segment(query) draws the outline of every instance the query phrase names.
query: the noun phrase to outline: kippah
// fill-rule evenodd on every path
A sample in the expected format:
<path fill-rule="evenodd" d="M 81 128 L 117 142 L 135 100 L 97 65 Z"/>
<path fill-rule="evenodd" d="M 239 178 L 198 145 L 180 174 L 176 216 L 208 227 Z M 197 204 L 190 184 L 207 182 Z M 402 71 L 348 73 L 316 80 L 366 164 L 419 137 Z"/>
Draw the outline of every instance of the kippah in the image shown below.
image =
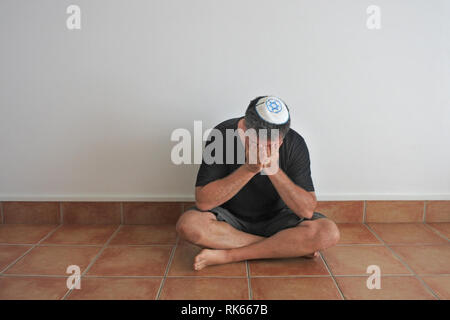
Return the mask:
<path fill-rule="evenodd" d="M 273 124 L 278 124 L 278 125 L 286 123 L 289 119 L 289 112 L 286 106 L 282 100 L 273 96 L 263 97 L 263 98 L 259 99 L 255 106 L 256 111 L 261 118 L 266 121 Z"/>

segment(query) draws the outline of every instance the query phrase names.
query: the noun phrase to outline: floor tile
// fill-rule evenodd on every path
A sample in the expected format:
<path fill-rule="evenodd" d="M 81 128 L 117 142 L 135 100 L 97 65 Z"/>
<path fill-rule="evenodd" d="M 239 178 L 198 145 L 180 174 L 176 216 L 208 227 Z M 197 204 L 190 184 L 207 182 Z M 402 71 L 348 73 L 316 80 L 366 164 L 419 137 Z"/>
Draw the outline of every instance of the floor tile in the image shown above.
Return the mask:
<path fill-rule="evenodd" d="M 250 276 L 280 276 L 309 275 L 330 275 L 322 259 L 318 257 L 310 259 L 300 257 L 299 258 L 271 259 L 251 260 L 249 263 Z"/>
<path fill-rule="evenodd" d="M 425 245 L 421 246 L 391 246 L 392 249 L 410 266 L 412 270 L 418 274 L 450 274 L 450 245 Z"/>
<path fill-rule="evenodd" d="M 203 249 L 200 247 L 184 242 L 182 244 L 178 245 L 175 252 L 174 258 L 171 264 L 168 275 L 171 276 L 242 276 L 246 278 L 247 274 L 245 262 L 239 262 L 220 265 L 216 265 L 208 266 L 201 270 L 197 271 L 193 269 L 193 264 L 195 256 Z"/>
<path fill-rule="evenodd" d="M 382 244 L 376 237 L 364 224 L 360 223 L 339 223 L 337 225 L 340 232 L 340 240 L 338 244 Z"/>
<path fill-rule="evenodd" d="M 58 300 L 62 298 L 68 290 L 66 284 L 66 278 L 64 277 L 59 278 L 55 277 L 0 277 L 0 300 Z"/>
<path fill-rule="evenodd" d="M 63 222 L 65 224 L 121 224 L 121 206 L 120 202 L 62 202 Z"/>
<path fill-rule="evenodd" d="M 428 299 L 435 300 L 436 299 L 415 276 L 390 276 L 388 277 L 381 277 L 380 282 L 380 289 L 368 289 L 367 284 L 368 277 L 336 277 L 336 280 L 345 298 L 349 300 L 430 300 Z"/>
<path fill-rule="evenodd" d="M 176 224 L 177 221 L 183 210 L 183 203 L 165 202 L 125 202 L 123 205 L 124 224 Z"/>
<path fill-rule="evenodd" d="M 49 237 L 42 242 L 44 244 L 58 244 L 81 245 L 104 245 L 111 236 L 118 226 L 114 225 L 63 225 L 57 230 Z"/>
<path fill-rule="evenodd" d="M 450 201 L 446 200 L 448 201 L 426 201 L 426 210 L 425 221 L 428 222 L 450 222 Z"/>
<path fill-rule="evenodd" d="M 265 278 L 251 278 L 251 286 L 253 294 L 253 299 L 258 300 L 340 300 L 341 297 L 336 286 L 331 277 L 304 277 L 296 278 L 292 277 L 286 278 Z"/>
<path fill-rule="evenodd" d="M 248 286 L 248 278 L 167 278 L 163 286 L 160 299 L 163 300 L 191 300 L 244 300 L 249 299 Z"/>
<path fill-rule="evenodd" d="M 68 266 L 75 265 L 80 266 L 81 274 L 100 250 L 100 247 L 76 247 L 54 246 L 39 246 L 34 248 L 25 256 L 4 273 L 7 274 L 16 274 L 39 275 L 62 275 L 67 276 L 66 269 L 67 271 Z"/>
<path fill-rule="evenodd" d="M 423 222 L 424 206 L 424 201 L 366 201 L 366 218 L 365 222 L 391 223 L 414 222 Z"/>
<path fill-rule="evenodd" d="M 32 224 L 0 224 L 0 243 L 15 244 L 33 244 L 38 242 L 42 239 L 51 231 L 55 229 L 58 225 Z"/>
<path fill-rule="evenodd" d="M 68 300 L 155 300 L 162 278 L 99 278 L 83 277 L 80 282 L 80 289 L 73 289 L 68 298 Z"/>
<path fill-rule="evenodd" d="M 172 223 L 168 225 L 122 225 L 120 230 L 115 236 L 110 243 L 110 245 L 137 245 L 160 244 L 175 244 L 176 240 L 176 232 L 175 227 Z"/>
<path fill-rule="evenodd" d="M 24 246 L 4 245 L 0 245 L 0 272 L 5 268 L 11 263 L 18 258 L 24 253 L 32 247 L 30 246 Z"/>
<path fill-rule="evenodd" d="M 368 266 L 373 265 L 379 266 L 382 274 L 411 274 L 411 272 L 393 255 L 389 249 L 383 246 L 337 246 L 324 250 L 323 254 L 326 262 L 334 275 L 366 275 Z"/>
<path fill-rule="evenodd" d="M 435 233 L 422 223 L 370 223 L 369 226 L 376 234 L 388 244 L 438 244 L 447 243 L 448 241 Z"/>
<path fill-rule="evenodd" d="M 160 247 L 109 247 L 104 250 L 99 258 L 97 259 L 88 272 L 87 275 L 107 276 L 163 276 L 165 272 L 166 268 L 172 248 L 172 246 L 162 246 Z"/>
<path fill-rule="evenodd" d="M 3 208 L 4 224 L 20 224 L 24 223 L 29 224 L 60 224 L 60 215 L 59 202 L 13 202 L 3 202 Z"/>
<path fill-rule="evenodd" d="M 421 277 L 424 281 L 439 298 L 439 299 L 446 300 L 450 300 L 450 275 L 446 275 L 448 276 L 423 276 Z"/>
<path fill-rule="evenodd" d="M 450 239 L 450 223 L 429 223 L 426 225 L 430 226 L 449 239 Z"/>
<path fill-rule="evenodd" d="M 322 213 L 332 220 L 337 223 L 363 223 L 363 215 L 364 201 L 319 201 L 315 210 L 316 211 Z"/>

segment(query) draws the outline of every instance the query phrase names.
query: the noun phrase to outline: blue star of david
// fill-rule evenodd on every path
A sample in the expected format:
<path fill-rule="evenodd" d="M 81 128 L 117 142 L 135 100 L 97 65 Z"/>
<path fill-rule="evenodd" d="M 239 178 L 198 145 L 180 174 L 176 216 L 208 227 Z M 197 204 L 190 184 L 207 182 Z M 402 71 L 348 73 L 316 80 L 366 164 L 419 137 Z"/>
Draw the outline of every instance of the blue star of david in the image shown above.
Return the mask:
<path fill-rule="evenodd" d="M 273 99 L 270 99 L 266 101 L 266 106 L 269 112 L 275 113 L 279 113 L 282 109 L 281 101 Z"/>

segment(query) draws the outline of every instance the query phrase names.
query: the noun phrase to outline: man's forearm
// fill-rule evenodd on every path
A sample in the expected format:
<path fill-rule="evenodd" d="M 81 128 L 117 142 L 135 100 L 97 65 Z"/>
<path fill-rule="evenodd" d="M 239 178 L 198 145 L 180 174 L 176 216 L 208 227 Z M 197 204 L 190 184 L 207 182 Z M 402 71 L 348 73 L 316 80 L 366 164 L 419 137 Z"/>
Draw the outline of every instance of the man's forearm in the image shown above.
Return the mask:
<path fill-rule="evenodd" d="M 309 192 L 305 190 L 293 183 L 291 179 L 279 168 L 275 174 L 268 176 L 274 186 L 282 199 L 291 210 L 300 217 L 311 218 L 314 212 L 316 206 L 316 202 L 313 196 Z"/>
<path fill-rule="evenodd" d="M 196 206 L 202 210 L 209 210 L 224 203 L 230 199 L 241 190 L 256 173 L 247 170 L 243 164 L 242 166 L 226 177 L 209 183 L 196 192 Z"/>

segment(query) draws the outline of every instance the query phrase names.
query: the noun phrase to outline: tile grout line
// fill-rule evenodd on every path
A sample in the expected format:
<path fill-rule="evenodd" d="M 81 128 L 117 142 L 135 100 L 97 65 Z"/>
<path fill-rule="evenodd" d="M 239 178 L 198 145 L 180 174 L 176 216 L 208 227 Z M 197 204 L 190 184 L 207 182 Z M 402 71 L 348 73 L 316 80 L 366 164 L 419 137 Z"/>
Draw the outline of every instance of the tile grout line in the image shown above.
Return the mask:
<path fill-rule="evenodd" d="M 209 276 L 205 275 L 199 276 L 193 276 L 189 275 L 189 276 L 184 275 L 170 276 L 169 275 L 165 278 L 187 278 L 185 279 L 194 278 L 231 278 L 246 279 L 246 277 L 244 276 Z M 88 275 L 84 277 L 87 278 L 136 278 L 162 278 L 165 276 L 132 276 L 128 275 L 114 276 L 98 276 Z"/>
<path fill-rule="evenodd" d="M 18 262 L 32 250 L 36 247 L 42 242 L 52 235 L 58 229 L 62 226 L 60 225 L 59 225 L 52 230 L 48 232 L 46 236 L 45 236 L 40 240 L 36 243 L 32 245 L 32 246 L 16 259 L 8 265 L 2 270 L 0 271 L 0 275 L 1 275 L 12 267 Z"/>
<path fill-rule="evenodd" d="M 67 276 L 61 275 L 52 275 L 34 274 L 3 274 L 5 275 L 1 275 L 1 277 L 15 278 L 16 277 L 25 277 L 42 278 L 62 278 L 67 279 Z"/>
<path fill-rule="evenodd" d="M 415 275 L 414 271 L 396 254 L 381 237 L 368 225 L 365 226 L 374 234 L 374 235 L 378 240 L 382 242 L 381 246 L 382 245 L 388 249 L 406 268 L 411 272 L 411 274 Z"/>
<path fill-rule="evenodd" d="M 376 237 L 381 241 L 382 241 L 386 248 L 402 263 L 425 288 L 438 300 L 440 300 L 440 299 L 432 289 L 415 273 L 412 269 L 389 245 L 370 228 L 370 226 L 366 226 L 371 230 L 372 230 Z"/>
<path fill-rule="evenodd" d="M 80 276 L 80 282 L 83 277 L 89 270 L 92 266 L 98 259 L 103 252 L 106 248 L 110 242 L 120 230 L 122 225 L 119 225 L 103 246 L 102 246 L 100 250 L 88 265 L 85 270 L 84 270 Z M 65 294 L 60 300 L 64 300 L 70 295 L 73 290 L 74 289 L 68 289 L 68 290 Z"/>
<path fill-rule="evenodd" d="M 384 274 L 380 276 L 383 278 L 384 277 L 414 277 L 414 275 L 412 274 Z M 363 275 L 361 274 L 347 274 L 345 275 L 336 275 L 336 277 L 356 277 L 367 278 L 368 276 L 367 274 Z M 441 275 L 444 276 L 446 276 L 446 274 Z"/>
<path fill-rule="evenodd" d="M 112 244 L 108 246 L 111 247 L 165 247 L 172 246 L 175 244 L 173 243 L 161 244 L 157 244 L 153 243 L 155 244 L 127 244 Z M 127 225 L 122 225 L 125 226 Z"/>
<path fill-rule="evenodd" d="M 31 243 L 0 243 L 0 245 L 5 246 L 32 246 L 35 244 Z"/>
<path fill-rule="evenodd" d="M 71 244 L 58 244 L 47 243 L 43 244 L 39 244 L 36 246 L 41 247 L 70 247 L 75 248 L 92 247 L 96 247 L 101 248 L 102 246 L 101 244 L 97 245 L 81 244 L 77 245 Z"/>
<path fill-rule="evenodd" d="M 424 226 L 436 234 L 449 242 L 450 242 L 450 239 L 448 238 L 438 230 L 434 228 L 426 223 L 424 223 Z"/>
<path fill-rule="evenodd" d="M 65 223 L 64 222 L 63 207 L 62 202 L 59 202 L 60 223 L 61 224 Z"/>
<path fill-rule="evenodd" d="M 446 243 L 432 243 L 429 242 L 425 243 L 390 243 L 385 245 L 388 246 L 397 246 L 401 247 L 410 246 L 429 246 L 427 247 L 434 246 L 445 246 L 448 244 Z M 351 244 L 335 245 L 338 247 L 367 247 L 386 246 L 382 243 L 378 243 L 380 244 Z"/>
<path fill-rule="evenodd" d="M 324 264 L 336 287 L 337 288 L 342 300 L 346 300 L 344 295 L 336 280 L 334 275 L 331 271 L 331 267 L 330 269 L 326 261 L 326 260 L 323 256 L 322 252 L 319 251 L 319 254 Z"/>
<path fill-rule="evenodd" d="M 337 244 L 334 246 L 339 247 L 369 247 L 378 246 L 382 246 L 382 243 L 344 243 L 340 244 Z"/>
<path fill-rule="evenodd" d="M 422 221 L 424 224 L 427 218 L 427 200 L 424 200 L 423 203 L 423 217 Z"/>
<path fill-rule="evenodd" d="M 247 274 L 248 290 L 249 300 L 253 300 L 253 296 L 251 284 L 250 274 L 249 263 L 247 259 L 246 262 L 246 270 Z"/>
<path fill-rule="evenodd" d="M 165 272 L 162 279 L 156 295 L 155 300 L 160 300 L 160 298 L 162 291 L 164 285 L 167 278 L 168 272 L 170 268 L 176 249 L 177 249 L 180 238 L 178 234 L 177 235 L 175 243 L 175 244 L 172 249 L 170 254 L 168 263 L 167 264 Z M 184 208 L 185 206 L 184 201 L 181 205 L 180 215 L 184 212 Z"/>
<path fill-rule="evenodd" d="M 364 200 L 363 205 L 363 224 L 367 223 L 366 222 L 366 209 L 367 203 L 366 205 L 366 200 Z"/>
<path fill-rule="evenodd" d="M 381 239 L 381 237 L 377 234 L 375 232 L 367 223 L 363 223 L 363 224 L 369 231 L 373 235 L 381 242 L 377 244 L 377 245 L 381 246 L 386 245 L 383 239 Z"/>
<path fill-rule="evenodd" d="M 169 243 L 165 244 L 142 244 L 144 245 L 132 244 L 128 245 L 124 244 L 118 244 L 108 245 L 108 247 L 162 247 L 171 247 L 175 244 L 173 243 Z M 37 246 L 51 246 L 58 247 L 56 246 L 71 247 L 103 247 L 103 245 L 101 244 L 68 244 L 46 243 L 44 244 L 37 244 Z M 5 246 L 32 246 L 36 244 L 31 243 L 0 243 L 0 245 Z"/>
<path fill-rule="evenodd" d="M 3 207 L 3 201 L 0 201 L 0 211 L 1 221 L 0 223 L 3 224 L 4 224 L 4 220 Z"/>
<path fill-rule="evenodd" d="M 125 224 L 124 223 L 123 210 L 123 202 L 120 202 L 120 209 L 121 221 L 121 225 Z"/>
<path fill-rule="evenodd" d="M 423 243 L 417 242 L 413 243 L 390 243 L 387 245 L 394 246 L 412 246 L 410 245 L 419 246 L 442 246 L 447 244 L 445 243 L 437 243 L 425 242 Z M 371 247 L 384 246 L 384 244 L 382 243 L 364 243 L 366 244 L 358 243 L 345 243 L 343 244 L 338 244 L 334 246 L 337 247 Z M 445 240 L 447 240 L 444 235 Z"/>
<path fill-rule="evenodd" d="M 172 248 L 167 265 L 162 279 L 156 295 L 155 300 L 159 300 L 162 290 L 163 287 L 167 278 L 168 273 L 172 262 L 174 257 L 175 252 L 177 248 L 179 239 L 179 235 L 178 234 L 175 243 L 175 244 Z"/>
<path fill-rule="evenodd" d="M 167 247 L 172 246 L 175 244 L 171 244 L 167 243 L 169 244 L 142 244 L 144 245 L 132 244 L 128 245 L 124 244 L 118 244 L 108 245 L 108 247 L 160 247 Z M 67 244 L 48 243 L 39 245 L 40 246 L 53 246 L 58 247 L 56 246 L 71 247 L 103 247 L 103 245 L 101 244 Z M 32 244 L 8 244 L 0 243 L 0 245 L 34 245 Z"/>

